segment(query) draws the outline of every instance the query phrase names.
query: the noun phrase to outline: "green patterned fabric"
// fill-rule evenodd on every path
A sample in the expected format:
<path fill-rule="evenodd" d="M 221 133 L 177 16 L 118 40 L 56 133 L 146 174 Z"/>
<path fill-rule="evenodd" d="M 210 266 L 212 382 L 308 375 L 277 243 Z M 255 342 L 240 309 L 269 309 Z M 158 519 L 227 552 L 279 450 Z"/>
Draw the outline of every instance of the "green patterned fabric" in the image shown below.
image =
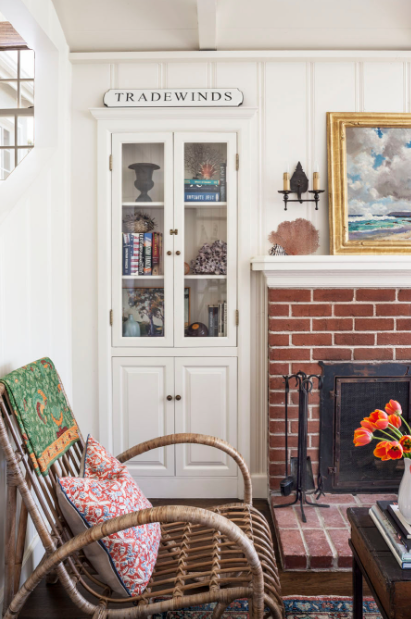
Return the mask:
<path fill-rule="evenodd" d="M 10 403 L 19 425 L 21 433 L 37 474 L 46 475 L 53 462 L 79 440 L 79 431 L 58 374 L 52 361 L 48 358 L 43 358 L 16 370 L 7 375 L 0 380 L 5 385 Z"/>

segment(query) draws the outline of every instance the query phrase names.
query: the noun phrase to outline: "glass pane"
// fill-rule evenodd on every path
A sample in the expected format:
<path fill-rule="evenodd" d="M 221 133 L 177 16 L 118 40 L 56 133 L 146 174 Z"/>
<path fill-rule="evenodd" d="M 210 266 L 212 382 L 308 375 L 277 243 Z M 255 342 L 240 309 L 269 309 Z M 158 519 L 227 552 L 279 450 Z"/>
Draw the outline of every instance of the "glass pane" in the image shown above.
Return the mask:
<path fill-rule="evenodd" d="M 0 109 L 13 109 L 18 107 L 17 92 L 17 82 L 0 82 Z"/>
<path fill-rule="evenodd" d="M 123 189 L 122 193 L 123 197 L 123 202 L 137 202 L 145 204 L 164 202 L 164 146 L 161 142 L 154 144 L 123 144 Z"/>
<path fill-rule="evenodd" d="M 20 78 L 34 78 L 34 51 L 30 50 L 21 50 L 20 53 Z"/>
<path fill-rule="evenodd" d="M 0 180 L 5 180 L 14 169 L 15 167 L 15 153 L 14 149 L 0 149 Z"/>
<path fill-rule="evenodd" d="M 14 50 L 10 51 L 0 51 L 0 78 L 3 79 L 13 78 L 13 79 L 17 78 L 17 64 L 18 52 Z"/>
<path fill-rule="evenodd" d="M 20 148 L 18 150 L 17 148 L 18 165 L 26 156 L 26 155 L 32 151 L 32 148 Z"/>
<path fill-rule="evenodd" d="M 20 83 L 20 107 L 24 108 L 33 107 L 34 105 L 34 81 L 24 81 Z"/>
<path fill-rule="evenodd" d="M 163 237 L 164 233 L 164 144 L 122 144 L 122 245 L 123 251 L 122 264 L 123 337 L 164 337 L 164 314 L 165 308 L 164 283 Z"/>
<path fill-rule="evenodd" d="M 0 146 L 13 146 L 15 143 L 14 136 L 15 138 L 15 121 L 13 117 L 0 117 Z"/>
<path fill-rule="evenodd" d="M 34 145 L 34 118 L 31 116 L 17 117 L 18 129 L 18 145 Z"/>
<path fill-rule="evenodd" d="M 164 330 L 164 287 L 152 287 L 149 282 L 128 283 L 123 281 L 122 299 L 123 309 L 123 337 L 162 337 L 165 335 Z"/>
<path fill-rule="evenodd" d="M 186 310 L 185 321 L 185 337 L 227 337 L 227 194 L 226 181 L 227 147 L 226 143 L 186 143 L 185 148 L 185 176 L 184 180 L 185 200 L 184 214 L 185 218 L 184 265 L 185 283 L 184 298 Z"/>

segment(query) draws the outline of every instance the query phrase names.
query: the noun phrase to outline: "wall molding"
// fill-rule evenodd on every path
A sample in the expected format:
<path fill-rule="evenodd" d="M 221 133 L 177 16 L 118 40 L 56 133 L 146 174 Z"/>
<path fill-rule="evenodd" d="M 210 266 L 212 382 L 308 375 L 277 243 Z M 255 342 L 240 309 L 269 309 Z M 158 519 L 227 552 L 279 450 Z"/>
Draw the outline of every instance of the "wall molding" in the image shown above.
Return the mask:
<path fill-rule="evenodd" d="M 69 54 L 69 60 L 74 64 L 129 62 L 157 62 L 161 61 L 172 62 L 198 62 L 223 60 L 240 62 L 247 61 L 293 61 L 319 61 L 338 62 L 350 60 L 355 61 L 379 62 L 384 61 L 400 61 L 404 62 L 411 61 L 411 51 L 375 51 L 353 50 L 279 50 L 243 51 L 189 51 L 173 52 L 169 51 L 155 52 L 73 52 Z"/>

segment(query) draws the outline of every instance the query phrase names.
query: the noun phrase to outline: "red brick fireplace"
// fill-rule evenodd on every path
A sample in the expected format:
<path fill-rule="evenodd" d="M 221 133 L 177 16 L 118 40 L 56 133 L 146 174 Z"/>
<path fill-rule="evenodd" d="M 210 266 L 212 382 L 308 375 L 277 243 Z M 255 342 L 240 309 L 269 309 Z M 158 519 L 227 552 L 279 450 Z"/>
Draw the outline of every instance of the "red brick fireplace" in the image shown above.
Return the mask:
<path fill-rule="evenodd" d="M 271 490 L 278 491 L 280 481 L 284 476 L 284 382 L 282 376 L 302 370 L 307 373 L 322 374 L 318 361 L 342 361 L 375 362 L 401 360 L 411 360 L 411 289 L 363 288 L 322 289 L 316 288 L 268 288 L 269 340 L 269 477 Z M 319 392 L 314 390 L 309 398 L 308 453 L 311 457 L 315 476 L 318 470 L 319 424 Z M 290 455 L 296 455 L 298 428 L 298 391 L 291 391 L 289 402 L 289 420 L 288 424 Z"/>
<path fill-rule="evenodd" d="M 252 262 L 252 270 L 264 272 L 267 293 L 268 359 L 268 476 L 272 504 L 289 503 L 290 497 L 279 496 L 279 485 L 285 474 L 284 440 L 284 384 L 283 375 L 298 372 L 321 374 L 320 361 L 331 363 L 347 362 L 356 364 L 411 361 L 411 260 L 406 256 L 288 256 L 255 258 Z M 349 505 L 372 505 L 376 499 L 375 495 L 328 494 L 319 501 L 331 504 L 330 509 L 306 508 L 307 523 L 302 523 L 298 506 L 273 510 L 283 567 L 288 570 L 338 570 L 351 569 L 351 554 L 348 546 L 349 528 L 345 513 Z M 308 438 L 308 454 L 311 458 L 315 476 L 319 465 L 320 398 L 318 390 L 314 390 L 309 397 Z M 290 384 L 288 432 L 289 457 L 297 455 L 298 425 L 298 394 Z"/>

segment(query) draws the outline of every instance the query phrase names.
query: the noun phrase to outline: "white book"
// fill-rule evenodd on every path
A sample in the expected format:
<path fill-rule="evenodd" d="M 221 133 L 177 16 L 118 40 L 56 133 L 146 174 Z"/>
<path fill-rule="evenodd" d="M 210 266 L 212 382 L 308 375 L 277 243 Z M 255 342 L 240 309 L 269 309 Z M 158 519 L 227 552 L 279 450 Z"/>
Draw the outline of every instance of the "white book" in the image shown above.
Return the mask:
<path fill-rule="evenodd" d="M 407 539 L 411 539 L 411 526 L 405 519 L 400 510 L 398 505 L 392 504 L 391 503 L 391 508 L 393 512 L 394 512 L 396 517 L 401 523 L 402 524 L 407 535 L 406 534 Z"/>
<path fill-rule="evenodd" d="M 385 527 L 385 518 L 378 513 L 379 507 L 373 506 L 369 511 L 370 516 L 386 542 L 396 560 L 402 569 L 411 569 L 411 559 L 404 560 L 404 555 L 406 555 L 405 546 L 401 543 L 392 538 Z"/>

